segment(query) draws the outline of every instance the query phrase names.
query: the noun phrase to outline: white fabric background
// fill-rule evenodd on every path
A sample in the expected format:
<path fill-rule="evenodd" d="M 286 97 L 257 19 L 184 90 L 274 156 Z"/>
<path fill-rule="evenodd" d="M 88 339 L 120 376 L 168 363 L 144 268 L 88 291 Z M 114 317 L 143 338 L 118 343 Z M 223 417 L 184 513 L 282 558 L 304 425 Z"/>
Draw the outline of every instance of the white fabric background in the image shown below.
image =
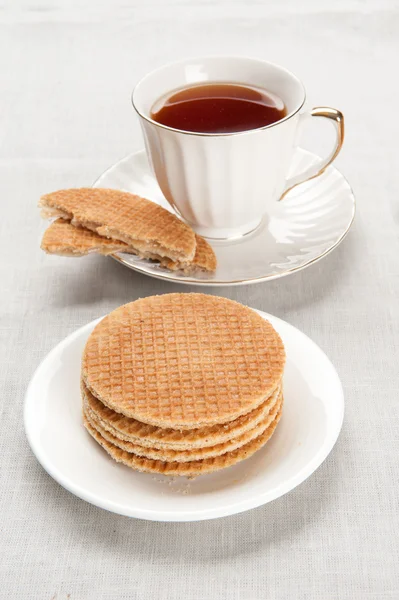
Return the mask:
<path fill-rule="evenodd" d="M 277 2 L 206 0 L 75 2 L 25 0 L 2 5 L 0 12 L 0 166 L 1 208 L 0 380 L 1 384 L 0 598 L 51 600 L 171 599 L 198 600 L 395 600 L 399 598 L 398 541 L 398 482 L 399 238 L 398 99 L 399 2 L 383 0 L 310 0 Z M 308 334 L 328 353 L 340 373 L 345 388 L 347 408 L 343 431 L 332 454 L 314 476 L 286 497 L 247 513 L 210 522 L 167 524 L 131 520 L 100 510 L 72 496 L 51 479 L 34 459 L 24 436 L 22 417 L 23 395 L 35 367 L 55 344 L 76 328 L 129 300 L 156 293 L 190 290 L 132 273 L 111 260 L 98 257 L 75 260 L 45 256 L 38 248 L 43 227 L 35 205 L 41 193 L 63 187 L 89 185 L 110 163 L 143 146 L 138 124 L 130 105 L 131 86 L 147 71 L 169 60 L 206 53 L 234 53 L 260 57 L 284 64 L 305 80 L 310 105 L 327 104 L 343 109 L 347 123 L 346 144 L 337 164 L 355 189 L 359 212 L 349 237 L 332 255 L 305 271 L 285 279 L 248 287 L 211 290 L 282 317 Z M 312 148 L 317 149 L 317 134 L 312 135 Z"/>

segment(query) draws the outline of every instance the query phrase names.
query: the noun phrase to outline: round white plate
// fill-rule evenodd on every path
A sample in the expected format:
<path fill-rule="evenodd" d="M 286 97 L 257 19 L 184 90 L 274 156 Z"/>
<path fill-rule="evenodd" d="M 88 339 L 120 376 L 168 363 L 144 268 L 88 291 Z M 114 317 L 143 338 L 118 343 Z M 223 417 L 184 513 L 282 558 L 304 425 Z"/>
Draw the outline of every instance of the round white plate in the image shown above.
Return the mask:
<path fill-rule="evenodd" d="M 341 242 L 351 226 L 355 212 L 355 199 L 349 184 L 337 169 L 330 165 L 322 175 L 294 189 L 280 202 L 275 203 L 271 214 L 265 217 L 261 225 L 252 233 L 233 241 L 210 241 L 217 256 L 218 264 L 217 271 L 213 275 L 200 274 L 188 277 L 178 272 L 171 272 L 161 267 L 157 263 L 128 254 L 117 253 L 114 257 L 127 267 L 157 278 L 193 285 L 213 286 L 250 284 L 282 277 L 304 268 L 325 256 Z M 149 166 L 145 151 L 140 151 L 123 159 L 111 167 L 94 183 L 94 187 L 121 189 L 147 198 L 174 212 L 164 197 Z M 308 151 L 297 149 L 290 176 L 300 172 L 321 159 Z"/>
<path fill-rule="evenodd" d="M 341 428 L 344 410 L 343 390 L 338 376 L 333 366 L 321 349 L 302 332 L 280 319 L 258 311 L 265 318 L 269 319 L 283 339 L 287 354 L 287 362 L 284 380 L 284 394 L 285 400 L 282 417 L 274 435 L 266 446 L 249 459 L 227 469 L 192 480 L 139 473 L 113 461 L 101 447 L 92 439 L 83 427 L 79 384 L 81 355 L 87 338 L 99 320 L 93 321 L 67 337 L 51 351 L 36 370 L 26 394 L 24 419 L 26 432 L 31 447 L 40 463 L 55 480 L 75 495 L 99 507 L 127 516 L 160 521 L 194 521 L 215 518 L 238 513 L 264 504 L 285 494 L 309 477 L 328 455 L 335 443 Z"/>

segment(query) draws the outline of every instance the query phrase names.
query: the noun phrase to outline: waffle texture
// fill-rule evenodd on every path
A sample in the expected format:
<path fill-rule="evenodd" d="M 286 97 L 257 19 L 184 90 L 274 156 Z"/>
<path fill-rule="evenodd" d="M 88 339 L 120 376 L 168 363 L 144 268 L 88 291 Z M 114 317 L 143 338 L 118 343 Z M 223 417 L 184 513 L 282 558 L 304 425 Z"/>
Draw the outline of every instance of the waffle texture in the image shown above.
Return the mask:
<path fill-rule="evenodd" d="M 281 339 L 273 327 L 253 310 L 227 299 L 201 294 L 168 294 L 145 298 L 118 308 L 100 322 L 89 337 L 82 358 L 82 378 L 87 388 L 105 405 L 123 415 L 151 425 L 175 429 L 191 429 L 231 421 L 255 409 L 275 391 L 281 380 L 285 362 L 285 353 Z"/>
<path fill-rule="evenodd" d="M 150 256 L 148 250 L 141 253 L 138 247 L 140 245 L 137 241 L 135 249 L 124 242 L 101 236 L 97 233 L 84 227 L 74 225 L 66 219 L 60 217 L 48 227 L 43 236 L 40 248 L 49 254 L 64 256 L 78 257 L 93 253 L 108 255 L 118 252 L 141 254 L 145 257 L 160 261 L 162 266 L 174 271 L 180 269 L 182 265 L 167 258 L 158 256 L 154 254 Z M 198 271 L 209 272 L 215 271 L 217 265 L 216 257 L 212 248 L 201 236 L 196 235 L 196 251 L 193 261 L 183 268 L 186 274 L 191 274 Z"/>
<path fill-rule="evenodd" d="M 196 241 L 196 249 L 193 261 L 183 268 L 184 273 L 188 275 L 198 272 L 215 272 L 217 265 L 217 261 L 216 256 L 210 244 L 203 238 L 197 234 L 195 235 Z M 171 270 L 177 270 L 180 268 L 179 264 L 169 259 L 165 259 L 161 261 L 162 265 Z"/>
<path fill-rule="evenodd" d="M 85 228 L 73 226 L 69 221 L 59 218 L 50 225 L 46 230 L 42 238 L 41 247 L 46 253 L 64 256 L 83 256 L 92 253 L 97 253 L 105 255 L 111 254 L 115 252 L 129 252 L 129 247 L 125 243 L 100 236 L 94 232 Z"/>
<path fill-rule="evenodd" d="M 174 215 L 151 201 L 126 192 L 110 189 L 88 188 L 77 188 L 58 191 L 42 196 L 39 206 L 53 214 L 69 218 L 74 225 L 79 225 L 96 232 L 100 235 L 125 242 L 134 248 L 136 241 L 140 248 L 140 252 L 147 250 L 159 256 L 164 256 L 184 265 L 192 261 L 195 255 L 196 242 L 193 230 Z"/>
<path fill-rule="evenodd" d="M 112 434 L 108 429 L 104 428 L 93 411 L 89 408 L 87 404 L 84 404 L 84 414 L 90 425 L 100 433 L 104 439 L 123 450 L 147 458 L 169 462 L 186 462 L 219 456 L 237 449 L 261 435 L 272 422 L 275 418 L 277 413 L 281 409 L 282 397 L 281 392 L 277 401 L 270 413 L 252 429 L 226 442 L 209 447 L 178 451 L 165 448 L 152 448 L 140 445 L 135 443 L 124 441 Z"/>
<path fill-rule="evenodd" d="M 209 447 L 229 441 L 243 434 L 252 429 L 265 419 L 275 405 L 279 397 L 281 390 L 280 385 L 271 396 L 258 407 L 249 413 L 227 423 L 186 430 L 179 430 L 168 428 L 163 428 L 146 424 L 118 413 L 102 404 L 86 387 L 81 381 L 82 398 L 83 403 L 104 429 L 122 441 L 129 442 L 151 448 L 174 450 L 184 450 Z"/>
<path fill-rule="evenodd" d="M 83 417 L 85 427 L 90 434 L 108 453 L 115 461 L 122 463 L 133 469 L 144 472 L 157 473 L 165 475 L 180 476 L 196 476 L 216 471 L 233 465 L 248 458 L 265 445 L 274 433 L 281 416 L 281 407 L 271 424 L 265 430 L 262 434 L 236 450 L 226 453 L 220 456 L 187 462 L 169 462 L 141 457 L 135 454 L 119 448 L 107 440 L 93 427 L 85 416 Z"/>

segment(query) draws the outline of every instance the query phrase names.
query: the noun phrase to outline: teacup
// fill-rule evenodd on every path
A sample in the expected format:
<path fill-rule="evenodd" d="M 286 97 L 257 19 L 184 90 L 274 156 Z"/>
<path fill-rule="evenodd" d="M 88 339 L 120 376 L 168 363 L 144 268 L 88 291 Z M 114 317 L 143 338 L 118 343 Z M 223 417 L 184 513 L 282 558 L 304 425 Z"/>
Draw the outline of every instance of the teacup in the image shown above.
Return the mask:
<path fill-rule="evenodd" d="M 201 235 L 216 239 L 232 238 L 247 234 L 257 227 L 276 201 L 280 200 L 294 187 L 321 174 L 340 152 L 344 136 L 344 120 L 341 111 L 323 106 L 301 112 L 305 99 L 305 89 L 300 80 L 285 68 L 268 62 L 250 58 L 221 56 L 189 59 L 164 66 L 148 74 L 136 86 L 132 95 L 133 106 L 139 115 L 149 161 L 162 192 L 175 211 Z M 151 118 L 151 109 L 159 99 L 174 90 L 195 84 L 209 82 L 234 82 L 266 89 L 283 100 L 287 113 L 282 119 L 264 127 L 232 133 L 202 133 L 185 131 L 163 125 Z M 297 144 L 300 123 L 311 116 L 327 118 L 334 126 L 336 134 L 334 145 L 329 155 L 318 163 L 293 177 L 287 177 Z"/>

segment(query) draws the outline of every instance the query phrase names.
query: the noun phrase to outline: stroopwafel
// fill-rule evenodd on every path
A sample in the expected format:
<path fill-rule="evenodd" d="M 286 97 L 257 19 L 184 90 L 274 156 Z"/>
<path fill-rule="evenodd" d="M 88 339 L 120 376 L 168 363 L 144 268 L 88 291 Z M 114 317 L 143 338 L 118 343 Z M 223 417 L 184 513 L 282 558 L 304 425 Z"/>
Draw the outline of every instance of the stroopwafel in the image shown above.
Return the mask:
<path fill-rule="evenodd" d="M 145 447 L 180 451 L 204 448 L 227 442 L 245 433 L 253 428 L 266 418 L 277 402 L 281 390 L 280 386 L 258 407 L 252 411 L 230 422 L 191 429 L 180 430 L 149 425 L 120 414 L 102 404 L 86 387 L 81 381 L 83 403 L 87 405 L 103 428 L 122 441 L 134 443 Z"/>
<path fill-rule="evenodd" d="M 116 446 L 107 440 L 95 429 L 91 425 L 88 420 L 84 416 L 84 424 L 87 430 L 90 434 L 108 453 L 115 461 L 122 463 L 135 470 L 146 472 L 175 476 L 191 476 L 193 477 L 212 472 L 231 466 L 250 457 L 267 443 L 273 434 L 281 417 L 281 408 L 273 421 L 263 433 L 248 443 L 238 449 L 213 458 L 186 462 L 167 462 L 145 458 L 121 449 Z"/>
<path fill-rule="evenodd" d="M 279 385 L 283 372 L 285 357 L 282 341 L 272 325 L 251 309 L 231 300 L 200 294 L 168 294 L 144 298 L 118 308 L 100 322 L 89 337 L 83 354 L 82 367 L 82 379 L 89 390 L 105 405 L 123 415 L 151 425 L 175 429 L 190 429 L 231 421 L 257 408 Z"/>
<path fill-rule="evenodd" d="M 62 256 L 72 256 L 77 257 L 86 255 L 93 252 L 105 255 L 111 254 L 115 252 L 129 252 L 129 248 L 127 244 L 115 240 L 100 236 L 94 232 L 82 227 L 75 227 L 69 221 L 59 218 L 46 229 L 42 239 L 41 247 L 47 254 L 54 254 Z"/>
<path fill-rule="evenodd" d="M 121 449 L 139 456 L 155 460 L 160 460 L 166 462 L 188 462 L 220 456 L 228 452 L 238 449 L 251 441 L 261 435 L 274 420 L 282 405 L 282 394 L 280 393 L 276 403 L 270 412 L 253 428 L 238 436 L 233 438 L 228 441 L 213 446 L 196 448 L 178 451 L 165 448 L 151 448 L 134 443 L 121 440 L 104 427 L 93 412 L 86 403 L 83 408 L 85 417 L 92 427 L 106 440 Z"/>
<path fill-rule="evenodd" d="M 130 193 L 112 189 L 88 188 L 78 188 L 62 190 L 42 196 L 39 203 L 44 216 L 49 217 L 57 216 L 71 221 L 73 225 L 81 226 L 93 231 L 102 236 L 127 243 L 131 248 L 136 248 L 138 253 L 144 256 L 148 253 L 150 257 L 166 257 L 184 267 L 191 263 L 195 255 L 196 241 L 194 231 L 176 216 L 155 203 Z"/>

